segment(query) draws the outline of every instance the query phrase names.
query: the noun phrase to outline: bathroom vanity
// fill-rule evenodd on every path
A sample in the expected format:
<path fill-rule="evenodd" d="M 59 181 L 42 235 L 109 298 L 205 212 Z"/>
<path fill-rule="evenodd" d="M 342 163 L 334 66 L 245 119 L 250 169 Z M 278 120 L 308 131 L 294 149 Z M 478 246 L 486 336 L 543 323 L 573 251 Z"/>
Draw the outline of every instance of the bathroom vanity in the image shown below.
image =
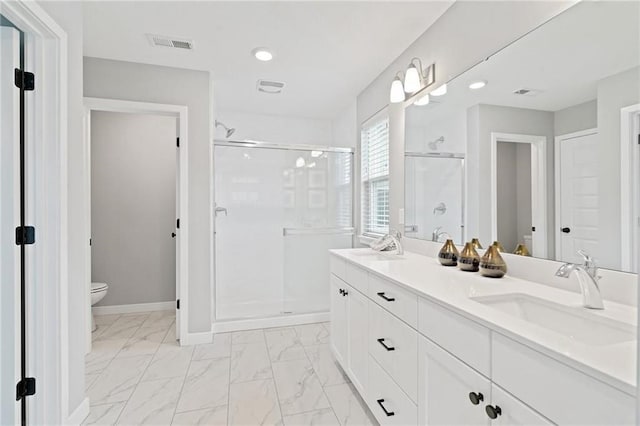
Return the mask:
<path fill-rule="evenodd" d="M 332 348 L 334 355 L 381 425 L 553 425 L 623 425 L 635 423 L 636 364 L 636 308 L 607 301 L 603 311 L 583 309 L 580 294 L 508 276 L 498 280 L 441 266 L 435 258 L 408 253 L 402 256 L 378 253 L 368 249 L 332 250 L 330 258 Z"/>

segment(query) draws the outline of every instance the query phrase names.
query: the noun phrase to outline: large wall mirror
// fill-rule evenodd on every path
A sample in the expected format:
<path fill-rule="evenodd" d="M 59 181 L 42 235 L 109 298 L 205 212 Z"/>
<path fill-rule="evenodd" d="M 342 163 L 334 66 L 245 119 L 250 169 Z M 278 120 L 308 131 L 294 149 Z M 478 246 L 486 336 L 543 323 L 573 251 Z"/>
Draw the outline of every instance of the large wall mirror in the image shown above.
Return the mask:
<path fill-rule="evenodd" d="M 446 84 L 446 93 L 439 96 L 430 95 L 427 105 L 410 104 L 405 110 L 405 232 L 408 237 L 439 241 L 451 237 L 459 244 L 476 236 L 485 246 L 498 239 L 509 252 L 522 243 L 534 257 L 579 263 L 583 260 L 577 251 L 582 249 L 595 257 L 600 267 L 638 272 L 638 236 L 640 177 L 640 2 L 581 2 Z M 430 88 L 412 98 L 421 100 Z"/>

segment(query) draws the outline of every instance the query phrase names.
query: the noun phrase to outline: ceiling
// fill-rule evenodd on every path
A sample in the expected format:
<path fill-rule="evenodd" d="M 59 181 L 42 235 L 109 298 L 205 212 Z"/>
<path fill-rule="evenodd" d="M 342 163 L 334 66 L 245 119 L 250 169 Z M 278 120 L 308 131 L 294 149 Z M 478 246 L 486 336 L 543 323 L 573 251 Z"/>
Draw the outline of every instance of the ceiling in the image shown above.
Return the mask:
<path fill-rule="evenodd" d="M 487 104 L 550 111 L 556 111 L 595 99 L 599 82 L 605 78 L 640 66 L 640 2 L 581 2 L 571 8 L 503 50 L 459 76 L 448 84 L 448 93 L 427 106 L 411 108 L 411 114 L 422 115 L 421 122 L 427 117 L 437 120 L 477 104 Z M 512 92 L 522 88 L 533 89 L 539 92 L 534 96 L 519 96 Z M 486 81 L 487 85 L 479 90 L 470 90 L 467 85 L 477 81 Z"/>
<path fill-rule="evenodd" d="M 367 1 L 358 2 L 306 1 L 294 2 L 272 1 L 253 2 L 235 1 L 218 2 L 214 1 L 187 2 L 183 1 L 97 1 L 84 3 L 84 55 L 94 57 L 209 71 L 213 74 L 215 103 L 218 108 L 245 112 L 325 119 L 333 119 L 348 106 L 362 90 L 453 4 L 453 0 L 413 2 L 389 1 L 385 2 Z M 185 51 L 151 46 L 146 37 L 146 33 L 193 39 L 195 50 Z M 279 95 L 258 93 L 256 89 L 257 78 L 286 82 L 284 92 Z M 251 55 L 251 49 L 265 45 L 274 53 L 272 62 L 259 62 Z"/>

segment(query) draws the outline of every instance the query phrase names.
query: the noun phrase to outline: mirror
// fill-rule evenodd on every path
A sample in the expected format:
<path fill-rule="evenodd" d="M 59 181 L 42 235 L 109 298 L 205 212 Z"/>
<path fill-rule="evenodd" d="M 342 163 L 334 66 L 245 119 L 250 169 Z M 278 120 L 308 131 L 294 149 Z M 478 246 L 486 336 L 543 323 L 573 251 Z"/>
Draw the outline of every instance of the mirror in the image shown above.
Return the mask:
<path fill-rule="evenodd" d="M 477 236 L 485 246 L 497 239 L 511 253 L 521 243 L 535 257 L 582 263 L 576 250 L 582 249 L 594 256 L 601 267 L 634 272 L 638 270 L 638 232 L 640 169 L 640 155 L 637 142 L 640 134 L 640 2 L 581 2 L 449 82 L 444 96 L 430 95 L 427 105 L 410 104 L 405 110 L 405 220 L 407 237 L 442 241 L 448 233 L 458 245 Z M 429 87 L 411 100 L 420 99 L 433 88 Z M 451 165 L 456 159 L 460 167 Z"/>

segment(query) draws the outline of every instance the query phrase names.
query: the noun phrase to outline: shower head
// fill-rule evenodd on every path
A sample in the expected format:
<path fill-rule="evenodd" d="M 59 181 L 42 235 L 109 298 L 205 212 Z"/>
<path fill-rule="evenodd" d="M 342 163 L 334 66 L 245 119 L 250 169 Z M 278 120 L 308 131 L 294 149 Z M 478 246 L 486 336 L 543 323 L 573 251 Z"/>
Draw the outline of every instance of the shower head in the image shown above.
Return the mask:
<path fill-rule="evenodd" d="M 444 136 L 440 136 L 440 137 L 428 143 L 428 145 L 429 149 L 434 150 L 434 151 L 438 149 L 438 144 L 444 143 Z"/>
<path fill-rule="evenodd" d="M 226 132 L 226 138 L 228 138 L 234 133 L 236 129 L 234 128 L 230 128 L 223 123 L 217 120 L 215 122 L 215 127 L 222 127 Z"/>

